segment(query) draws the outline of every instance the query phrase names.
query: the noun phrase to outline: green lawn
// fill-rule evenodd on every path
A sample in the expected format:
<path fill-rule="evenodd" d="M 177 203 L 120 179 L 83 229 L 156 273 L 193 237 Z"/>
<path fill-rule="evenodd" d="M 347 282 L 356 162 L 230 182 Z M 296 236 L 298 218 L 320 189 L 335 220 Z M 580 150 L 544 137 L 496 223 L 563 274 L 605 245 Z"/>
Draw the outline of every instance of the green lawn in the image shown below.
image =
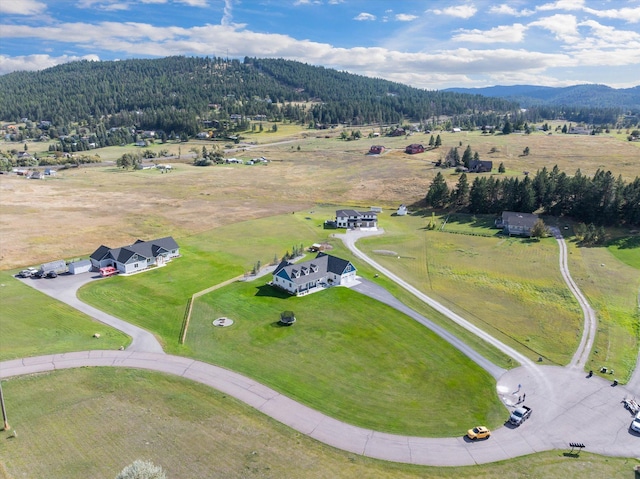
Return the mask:
<path fill-rule="evenodd" d="M 540 241 L 496 236 L 497 230 L 492 228 L 492 219 L 467 215 L 451 215 L 442 231 L 443 218 L 435 218 L 436 230 L 427 230 L 426 225 L 432 220 L 430 216 L 392 217 L 384 224 L 386 235 L 362 240 L 360 247 L 375 260 L 499 339 L 535 360 L 541 355 L 548 363 L 565 364 L 571 359 L 580 338 L 582 323 L 581 310 L 562 279 L 558 265 L 558 253 L 556 241 L 551 238 Z"/>
<path fill-rule="evenodd" d="M 420 324 L 389 307 L 346 288 L 333 288 L 304 297 L 292 297 L 265 284 L 265 280 L 238 282 L 198 298 L 195 303 L 186 343 L 196 357 L 247 375 L 287 395 L 331 416 L 366 428 L 420 436 L 447 436 L 463 434 L 470 423 L 486 423 L 491 427 L 503 423 L 505 411 L 495 393 L 495 381 L 470 360 Z M 286 327 L 277 324 L 283 310 L 293 310 L 298 321 L 292 326 Z M 236 322 L 230 327 L 213 327 L 212 321 L 220 317 L 229 317 Z M 453 415 L 451 397 L 475 399 L 455 406 L 457 413 Z"/>
<path fill-rule="evenodd" d="M 92 319 L 80 312 L 47 296 L 15 279 L 9 271 L 1 271 L 0 279 L 0 360 L 4 360 L 48 354 L 61 353 L 94 349 L 115 349 L 129 344 L 130 338 L 124 334 Z M 98 340 L 92 336 L 99 332 L 101 336 Z"/>
<path fill-rule="evenodd" d="M 636 248 L 630 249 L 612 246 L 606 247 L 580 248 L 573 241 L 568 246 L 570 257 L 570 268 L 573 278 L 586 296 L 591 305 L 597 311 L 598 329 L 593 350 L 587 368 L 597 371 L 604 366 L 615 371 L 617 378 L 624 382 L 628 380 L 636 365 L 640 335 L 640 310 L 638 306 L 638 296 L 640 289 L 640 270 L 631 266 L 637 263 L 640 250 Z"/>
<path fill-rule="evenodd" d="M 514 478 L 576 479 L 587 477 L 615 479 L 633 478 L 633 469 L 638 460 L 598 456 L 583 451 L 578 457 L 565 456 L 566 451 L 552 451 L 486 465 L 454 468 L 413 466 L 370 459 L 329 447 L 284 426 L 222 393 L 181 378 L 152 372 L 111 368 L 82 368 L 21 377 L 3 381 L 3 388 L 11 424 L 19 436 L 10 439 L 12 432 L 0 431 L 0 479 L 27 477 L 57 479 L 112 478 L 127 465 L 137 459 L 150 460 L 165 469 L 168 479 L 205 477 L 210 478 L 285 478 L 302 477 L 306 479 L 345 478 L 408 479 L 428 478 L 439 479 Z"/>

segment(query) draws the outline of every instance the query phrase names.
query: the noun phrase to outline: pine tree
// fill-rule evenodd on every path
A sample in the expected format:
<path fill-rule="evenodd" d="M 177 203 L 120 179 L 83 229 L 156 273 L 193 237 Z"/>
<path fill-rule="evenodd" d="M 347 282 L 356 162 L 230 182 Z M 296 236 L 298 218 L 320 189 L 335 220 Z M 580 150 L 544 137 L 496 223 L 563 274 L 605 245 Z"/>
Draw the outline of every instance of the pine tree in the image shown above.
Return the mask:
<path fill-rule="evenodd" d="M 450 195 L 449 190 L 444 177 L 441 172 L 438 172 L 432 183 L 426 196 L 426 200 L 427 204 L 435 208 L 443 208 L 448 204 Z"/>

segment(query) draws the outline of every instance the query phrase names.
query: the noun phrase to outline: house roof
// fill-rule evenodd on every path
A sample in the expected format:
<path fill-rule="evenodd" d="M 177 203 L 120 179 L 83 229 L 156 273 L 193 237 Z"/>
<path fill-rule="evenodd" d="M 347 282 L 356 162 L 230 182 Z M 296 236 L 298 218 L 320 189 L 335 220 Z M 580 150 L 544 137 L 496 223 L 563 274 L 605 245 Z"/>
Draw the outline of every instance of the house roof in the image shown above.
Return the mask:
<path fill-rule="evenodd" d="M 109 253 L 110 252 L 110 248 L 104 245 L 102 245 L 90 255 L 90 259 L 97 260 L 95 261 L 100 261 L 106 257 Z"/>
<path fill-rule="evenodd" d="M 122 263 L 126 263 L 130 258 L 136 254 L 145 258 L 154 258 L 161 254 L 169 251 L 173 249 L 177 249 L 179 246 L 171 236 L 166 237 L 149 241 L 145 241 L 138 239 L 134 244 L 118 248 L 111 249 L 103 245 L 98 248 L 89 258 L 100 261 L 109 255 L 116 261 Z"/>
<path fill-rule="evenodd" d="M 504 224 L 506 225 L 532 228 L 535 224 L 538 219 L 538 216 L 530 213 L 512 212 L 506 211 L 502 213 L 502 219 Z"/>
<path fill-rule="evenodd" d="M 361 216 L 361 213 L 355 210 L 351 209 L 342 209 L 336 211 L 336 217 Z"/>
<path fill-rule="evenodd" d="M 323 278 L 329 272 L 338 275 L 342 275 L 351 263 L 349 261 L 321 252 L 314 259 L 301 263 L 295 264 L 284 261 L 279 264 L 274 271 L 274 276 L 277 276 L 297 284 L 301 284 L 316 281 Z"/>

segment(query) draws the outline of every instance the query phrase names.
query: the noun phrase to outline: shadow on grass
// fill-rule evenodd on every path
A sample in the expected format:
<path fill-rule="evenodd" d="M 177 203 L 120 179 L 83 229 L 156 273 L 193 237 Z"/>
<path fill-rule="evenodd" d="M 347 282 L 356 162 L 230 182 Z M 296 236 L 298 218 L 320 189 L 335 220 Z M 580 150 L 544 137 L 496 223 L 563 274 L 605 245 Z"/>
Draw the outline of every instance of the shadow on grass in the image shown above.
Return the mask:
<path fill-rule="evenodd" d="M 615 246 L 620 249 L 629 249 L 640 248 L 640 236 L 628 236 L 624 237 L 621 237 L 611 241 L 606 244 L 606 246 Z"/>
<path fill-rule="evenodd" d="M 292 297 L 291 295 L 284 291 L 280 289 L 267 284 L 265 284 L 256 288 L 257 292 L 256 292 L 255 296 L 263 296 L 276 298 L 281 299 L 287 299 Z"/>
<path fill-rule="evenodd" d="M 577 452 L 567 452 L 563 453 L 563 456 L 567 457 L 578 458 L 580 457 L 580 454 Z"/>
<path fill-rule="evenodd" d="M 290 328 L 294 325 L 292 324 L 283 324 L 283 323 L 279 321 L 277 321 L 270 323 L 270 325 L 273 328 Z"/>

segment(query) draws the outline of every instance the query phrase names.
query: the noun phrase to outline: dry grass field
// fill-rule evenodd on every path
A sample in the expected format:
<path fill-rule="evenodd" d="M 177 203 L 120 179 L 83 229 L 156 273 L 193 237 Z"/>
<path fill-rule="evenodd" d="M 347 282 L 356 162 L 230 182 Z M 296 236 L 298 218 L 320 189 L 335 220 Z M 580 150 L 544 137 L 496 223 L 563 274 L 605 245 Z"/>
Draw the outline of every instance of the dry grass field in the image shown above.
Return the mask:
<path fill-rule="evenodd" d="M 441 148 L 417 155 L 406 155 L 403 150 L 408 143 L 428 143 L 430 135 L 418 133 L 406 138 L 365 138 L 355 141 L 338 140 L 340 129 L 318 131 L 297 129 L 292 125 L 283 125 L 277 132 L 248 135 L 248 140 L 259 143 L 249 149 L 231 152 L 227 155 L 245 159 L 262 156 L 272 160 L 268 165 L 193 167 L 185 157 L 181 163 L 173 161 L 174 173 L 162 174 L 157 170 L 124 171 L 112 166 L 85 166 L 60 172 L 55 178 L 35 181 L 12 175 L 0 175 L 0 196 L 2 207 L 0 222 L 0 269 L 10 269 L 60 257 L 71 258 L 87 254 L 100 244 L 112 245 L 167 234 L 183 236 L 248 219 L 301 210 L 318 203 L 366 207 L 373 205 L 395 207 L 401 203 L 410 204 L 422 200 L 437 170 L 432 164 L 452 147 L 469 144 L 484 159 L 493 159 L 495 169 L 503 161 L 509 174 L 517 175 L 555 164 L 572 175 L 578 167 L 589 176 L 599 168 L 609 168 L 629 182 L 640 172 L 640 145 L 607 136 L 546 135 L 542 134 L 482 136 L 479 132 L 439 133 L 444 143 Z M 95 151 L 104 162 L 113 161 L 135 147 L 114 147 Z M 174 153 L 178 147 L 186 158 L 191 147 L 211 143 L 194 142 L 162 146 Z M 381 156 L 365 155 L 372 144 L 384 144 L 389 149 Z M 452 187 L 457 180 L 457 175 L 448 169 L 446 176 Z M 15 148 L 20 145 L 0 141 L 0 150 Z M 46 145 L 32 143 L 29 150 L 46 149 Z M 528 157 L 519 156 L 527 145 L 532 153 Z M 375 128 L 361 128 L 365 137 Z"/>

